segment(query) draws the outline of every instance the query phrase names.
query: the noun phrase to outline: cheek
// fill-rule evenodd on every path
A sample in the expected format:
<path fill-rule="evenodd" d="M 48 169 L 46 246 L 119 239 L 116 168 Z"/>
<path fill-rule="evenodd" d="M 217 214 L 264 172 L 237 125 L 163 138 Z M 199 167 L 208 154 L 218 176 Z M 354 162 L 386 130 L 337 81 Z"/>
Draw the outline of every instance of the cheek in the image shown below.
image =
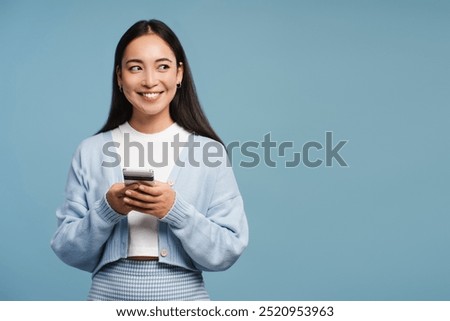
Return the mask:
<path fill-rule="evenodd" d="M 124 90 L 123 93 L 126 99 L 130 104 L 134 106 L 135 104 L 134 102 L 135 100 L 129 93 L 128 91 Z"/>
<path fill-rule="evenodd" d="M 123 87 L 124 87 L 130 90 L 131 89 L 135 87 L 138 80 L 131 77 L 124 77 L 122 81 Z"/>
<path fill-rule="evenodd" d="M 176 86 L 179 81 L 179 74 L 175 72 L 174 74 L 173 72 L 167 80 L 167 84 L 170 85 L 171 88 L 176 88 Z"/>
<path fill-rule="evenodd" d="M 173 78 L 171 79 L 165 83 L 165 86 L 168 92 L 176 92 L 177 88 L 176 86 L 177 82 L 176 83 L 176 78 Z"/>
<path fill-rule="evenodd" d="M 123 94 L 128 101 L 129 102 L 133 105 L 135 103 L 133 103 L 138 97 L 138 93 L 137 95 L 133 88 L 134 87 L 128 86 L 125 84 L 123 84 Z"/>

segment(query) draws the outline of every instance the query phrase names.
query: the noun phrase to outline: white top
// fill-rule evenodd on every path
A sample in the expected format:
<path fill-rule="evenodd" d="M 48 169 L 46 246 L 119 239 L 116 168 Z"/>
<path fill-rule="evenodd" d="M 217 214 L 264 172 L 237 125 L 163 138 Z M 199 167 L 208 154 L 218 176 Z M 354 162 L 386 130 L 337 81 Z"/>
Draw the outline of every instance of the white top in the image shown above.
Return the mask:
<path fill-rule="evenodd" d="M 170 144 L 176 140 L 182 142 L 187 142 L 190 133 L 176 123 L 173 124 L 164 130 L 160 132 L 152 134 L 145 134 L 137 131 L 127 122 L 112 131 L 113 140 L 119 144 L 118 151 L 121 158 L 121 167 L 148 169 L 154 169 L 155 180 L 163 182 L 167 182 L 170 174 L 175 163 L 175 157 L 179 157 L 183 147 L 175 147 Z M 136 211 L 131 211 L 128 215 L 129 236 L 128 251 L 128 256 L 158 256 L 158 219 L 154 216 Z M 174 155 L 176 151 L 178 155 Z"/>

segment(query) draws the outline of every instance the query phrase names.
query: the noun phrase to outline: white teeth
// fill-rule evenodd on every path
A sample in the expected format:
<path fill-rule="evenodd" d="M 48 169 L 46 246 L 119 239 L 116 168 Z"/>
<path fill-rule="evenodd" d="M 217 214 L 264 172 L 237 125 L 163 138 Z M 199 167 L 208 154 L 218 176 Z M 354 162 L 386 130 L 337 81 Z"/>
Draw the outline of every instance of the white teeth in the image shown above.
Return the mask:
<path fill-rule="evenodd" d="M 153 98 L 157 97 L 160 93 L 142 93 L 142 95 L 148 98 Z"/>

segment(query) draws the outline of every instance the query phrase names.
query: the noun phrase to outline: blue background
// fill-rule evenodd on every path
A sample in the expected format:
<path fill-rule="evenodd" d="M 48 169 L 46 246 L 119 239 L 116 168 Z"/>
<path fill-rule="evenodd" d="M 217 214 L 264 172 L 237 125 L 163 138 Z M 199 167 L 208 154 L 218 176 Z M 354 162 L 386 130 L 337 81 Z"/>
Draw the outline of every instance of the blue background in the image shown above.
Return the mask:
<path fill-rule="evenodd" d="M 450 2 L 432 0 L 332 1 L 33 1 L 1 0 L 0 5 L 1 184 L 0 263 L 0 300 L 85 300 L 90 283 L 90 274 L 62 264 L 50 249 L 50 240 L 56 228 L 55 208 L 61 204 L 70 159 L 78 143 L 98 130 L 106 119 L 109 108 L 114 49 L 120 36 L 137 20 L 155 18 L 163 20 L 177 33 L 187 52 L 201 101 L 212 124 L 225 142 L 262 141 L 265 134 L 270 133 L 274 142 L 292 141 L 295 147 L 284 157 L 271 154 L 278 166 L 271 168 L 262 163 L 251 169 L 239 167 L 239 161 L 249 159 L 233 151 L 233 164 L 246 207 L 251 232 L 250 245 L 239 261 L 227 272 L 205 273 L 207 286 L 214 300 L 450 300 L 449 170 L 450 32 Z M 325 144 L 325 131 L 332 131 L 334 145 L 340 140 L 349 140 L 340 152 L 349 167 L 331 166 L 286 168 L 284 163 L 309 140 Z M 323 150 L 311 153 L 311 159 L 324 157 Z"/>

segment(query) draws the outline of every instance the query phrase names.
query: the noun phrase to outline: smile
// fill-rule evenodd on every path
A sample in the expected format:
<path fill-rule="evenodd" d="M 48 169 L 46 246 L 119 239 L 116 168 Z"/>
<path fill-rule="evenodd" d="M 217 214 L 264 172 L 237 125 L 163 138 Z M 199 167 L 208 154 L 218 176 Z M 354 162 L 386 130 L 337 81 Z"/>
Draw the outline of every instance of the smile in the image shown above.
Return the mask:
<path fill-rule="evenodd" d="M 158 97 L 162 92 L 151 92 L 147 93 L 141 93 L 139 94 L 147 98 L 154 99 Z"/>

